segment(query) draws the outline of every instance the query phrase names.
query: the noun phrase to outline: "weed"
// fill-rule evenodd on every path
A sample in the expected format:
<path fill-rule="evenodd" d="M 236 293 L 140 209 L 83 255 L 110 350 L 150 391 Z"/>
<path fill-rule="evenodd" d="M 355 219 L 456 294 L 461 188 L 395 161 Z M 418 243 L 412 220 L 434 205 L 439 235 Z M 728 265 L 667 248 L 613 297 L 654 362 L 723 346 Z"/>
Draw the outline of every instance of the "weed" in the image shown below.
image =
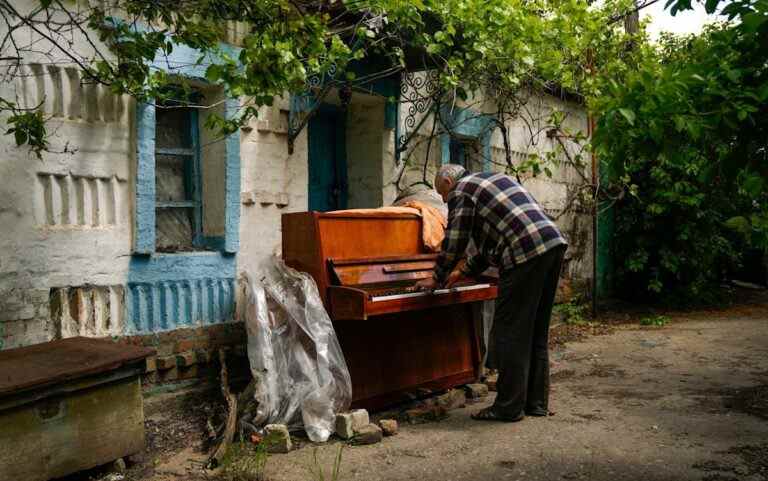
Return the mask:
<path fill-rule="evenodd" d="M 334 481 L 338 481 L 340 470 L 344 445 L 345 444 L 339 444 L 339 448 L 336 456 L 334 462 L 329 478 L 326 478 L 325 472 L 318 459 L 318 447 L 313 448 L 312 463 L 308 468 L 311 476 L 311 481 Z"/>
<path fill-rule="evenodd" d="M 256 445 L 244 442 L 230 444 L 228 450 L 221 463 L 222 469 L 222 479 L 226 481 L 266 481 L 265 470 L 269 455 L 268 455 L 266 443 L 263 442 Z"/>
<path fill-rule="evenodd" d="M 568 325 L 582 325 L 588 323 L 585 313 L 587 306 L 575 299 L 567 303 L 559 304 L 553 307 L 553 312 L 560 315 L 564 323 Z"/>
<path fill-rule="evenodd" d="M 670 320 L 667 316 L 661 315 L 657 315 L 653 316 L 649 316 L 644 318 L 640 320 L 640 325 L 645 326 L 652 326 L 661 327 L 667 324 Z"/>

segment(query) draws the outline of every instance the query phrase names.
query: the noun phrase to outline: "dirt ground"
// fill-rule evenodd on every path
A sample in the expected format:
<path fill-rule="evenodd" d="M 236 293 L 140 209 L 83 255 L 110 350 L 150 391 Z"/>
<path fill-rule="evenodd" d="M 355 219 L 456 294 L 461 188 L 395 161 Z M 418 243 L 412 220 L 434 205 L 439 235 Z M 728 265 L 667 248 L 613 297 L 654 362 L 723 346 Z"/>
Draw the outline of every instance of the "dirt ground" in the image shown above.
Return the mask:
<path fill-rule="evenodd" d="M 695 480 L 699 481 L 768 480 L 768 300 L 729 309 L 672 314 L 664 327 L 642 327 L 630 318 L 628 323 L 586 329 L 600 335 L 582 335 L 585 329 L 557 333 L 563 339 L 553 348 L 551 408 L 554 414 L 546 418 L 529 418 L 513 424 L 472 421 L 468 415 L 491 403 L 492 398 L 451 412 L 443 421 L 401 426 L 399 434 L 376 445 L 344 447 L 340 480 L 407 480 L 430 481 L 465 480 Z M 129 471 L 129 478 L 160 481 L 211 478 L 200 471 L 199 436 L 181 430 L 162 456 L 139 471 Z M 267 467 L 268 481 L 299 481 L 312 479 L 307 468 L 311 463 L 313 448 L 307 445 L 288 454 L 270 456 Z M 319 463 L 329 471 L 341 442 L 331 442 L 317 448 Z M 150 415 L 149 428 L 173 429 L 174 421 Z"/>

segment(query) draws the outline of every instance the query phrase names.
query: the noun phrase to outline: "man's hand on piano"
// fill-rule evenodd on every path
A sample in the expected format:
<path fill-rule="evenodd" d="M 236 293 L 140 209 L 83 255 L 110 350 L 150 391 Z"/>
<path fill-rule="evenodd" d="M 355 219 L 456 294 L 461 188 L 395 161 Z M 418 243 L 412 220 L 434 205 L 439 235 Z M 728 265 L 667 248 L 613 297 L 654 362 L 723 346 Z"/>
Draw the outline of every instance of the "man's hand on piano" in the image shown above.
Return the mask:
<path fill-rule="evenodd" d="M 463 275 L 462 271 L 459 269 L 454 269 L 449 275 L 446 280 L 443 286 L 445 288 L 450 288 L 454 286 L 458 281 L 462 279 Z"/>
<path fill-rule="evenodd" d="M 438 286 L 437 281 L 433 277 L 429 277 L 418 281 L 415 285 L 417 289 L 427 291 L 434 291 Z"/>

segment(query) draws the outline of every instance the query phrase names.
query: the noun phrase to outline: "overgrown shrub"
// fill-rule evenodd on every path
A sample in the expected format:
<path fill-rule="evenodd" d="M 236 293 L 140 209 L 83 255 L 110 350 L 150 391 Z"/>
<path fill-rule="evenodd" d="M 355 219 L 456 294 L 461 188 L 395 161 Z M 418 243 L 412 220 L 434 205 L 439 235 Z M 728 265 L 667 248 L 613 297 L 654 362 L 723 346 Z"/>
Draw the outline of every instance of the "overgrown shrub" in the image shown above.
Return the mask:
<path fill-rule="evenodd" d="M 600 115 L 594 141 L 598 156 L 606 168 L 613 173 L 614 187 L 624 193 L 615 204 L 615 236 L 613 240 L 619 293 L 630 297 L 680 302 L 711 299 L 725 272 L 739 262 L 740 243 L 745 242 L 765 248 L 768 229 L 768 198 L 765 191 L 768 172 L 768 50 L 764 48 L 765 32 L 748 30 L 743 26 L 720 25 L 710 28 L 699 36 L 683 38 L 664 37 L 658 48 L 649 48 L 647 54 L 641 55 L 635 70 L 626 71 L 621 81 L 607 80 L 605 93 L 593 104 Z"/>

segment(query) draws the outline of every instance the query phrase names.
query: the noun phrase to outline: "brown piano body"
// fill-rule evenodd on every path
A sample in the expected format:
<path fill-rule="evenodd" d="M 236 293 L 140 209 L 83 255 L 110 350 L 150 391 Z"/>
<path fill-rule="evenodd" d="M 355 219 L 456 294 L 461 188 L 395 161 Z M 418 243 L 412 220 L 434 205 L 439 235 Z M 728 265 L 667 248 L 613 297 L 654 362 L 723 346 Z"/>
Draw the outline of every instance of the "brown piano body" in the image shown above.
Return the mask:
<path fill-rule="evenodd" d="M 353 391 L 353 405 L 370 408 L 382 407 L 413 393 L 443 389 L 474 381 L 478 376 L 480 363 L 479 330 L 473 310 L 476 302 L 496 298 L 496 286 L 482 282 L 430 294 L 413 291 L 414 282 L 432 274 L 436 255 L 424 252 L 421 240 L 421 217 L 408 214 L 358 212 L 334 213 L 302 212 L 282 215 L 283 258 L 290 267 L 310 273 L 317 283 L 320 294 L 333 322 L 351 374 Z"/>

